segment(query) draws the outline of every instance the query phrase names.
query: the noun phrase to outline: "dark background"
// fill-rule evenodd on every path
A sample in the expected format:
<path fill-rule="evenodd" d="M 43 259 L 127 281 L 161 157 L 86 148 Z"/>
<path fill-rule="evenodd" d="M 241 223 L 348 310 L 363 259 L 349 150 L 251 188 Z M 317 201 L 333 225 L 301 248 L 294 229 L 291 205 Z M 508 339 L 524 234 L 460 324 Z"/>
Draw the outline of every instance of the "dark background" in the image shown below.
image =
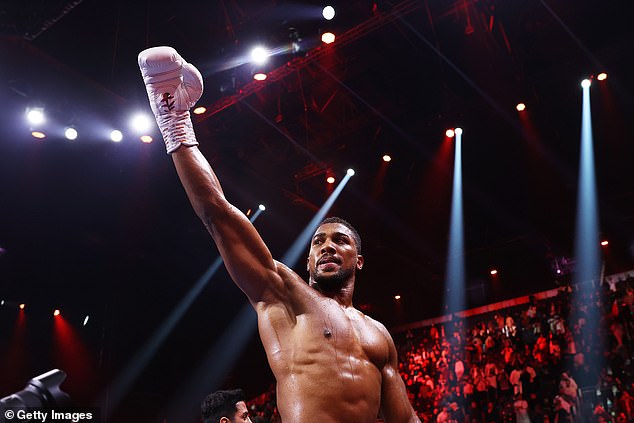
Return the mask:
<path fill-rule="evenodd" d="M 214 260 L 218 252 L 189 205 L 156 130 L 153 144 L 142 144 L 127 128 L 128 117 L 136 110 L 150 112 L 135 58 L 140 50 L 154 45 L 172 45 L 204 74 L 206 88 L 200 103 L 210 107 L 250 85 L 250 65 L 229 66 L 256 42 L 288 46 L 290 27 L 299 33 L 304 50 L 298 56 L 281 55 L 271 60 L 271 70 L 291 62 L 297 67 L 278 81 L 267 81 L 251 95 L 244 95 L 224 110 L 193 118 L 201 147 L 219 175 L 229 199 L 243 211 L 267 204 L 256 225 L 275 257 L 280 259 L 328 195 L 327 174 L 341 179 L 349 166 L 357 170 L 330 213 L 352 221 L 362 235 L 366 265 L 357 282 L 355 305 L 390 327 L 443 314 L 444 280 L 453 169 L 453 141 L 444 138 L 446 128 L 463 127 L 463 166 L 468 308 L 552 288 L 563 282 L 552 270 L 553 259 L 573 256 L 581 109 L 581 79 L 606 71 L 609 77 L 591 88 L 601 236 L 611 242 L 603 251 L 606 275 L 632 268 L 634 199 L 633 179 L 632 12 L 620 1 L 442 0 L 391 2 L 352 1 L 336 3 L 337 15 L 329 24 L 320 17 L 322 3 L 275 1 L 86 1 L 0 2 L 0 248 L 0 300 L 0 397 L 22 388 L 29 378 L 66 363 L 56 352 L 51 310 L 59 307 L 77 339 L 66 388 L 78 402 L 97 404 L 117 416 L 114 421 L 162 421 L 166 404 L 174 404 L 211 347 L 230 353 L 239 365 L 216 364 L 228 373 L 206 387 L 242 386 L 251 397 L 265 390 L 273 380 L 252 324 L 221 340 L 222 334 L 247 301 L 222 269 L 211 281 L 150 360 L 118 406 L 111 403 L 113 381 Z M 23 118 L 26 106 L 37 103 L 47 107 L 49 138 L 34 140 Z M 318 50 L 318 33 L 331 25 L 338 35 L 357 27 L 332 46 Z M 71 143 L 54 132 L 71 123 L 79 129 L 79 138 Z M 119 145 L 107 140 L 107 129 L 120 126 L 126 137 Z M 524 100 L 530 131 L 513 107 Z M 236 351 L 231 342 L 243 335 L 247 340 L 245 351 Z M 385 152 L 394 158 L 387 167 L 380 159 Z M 295 269 L 306 277 L 303 258 Z M 495 280 L 488 273 L 493 266 L 500 271 Z M 19 320 L 18 303 L 28 304 Z M 397 306 L 393 295 L 403 295 Z"/>

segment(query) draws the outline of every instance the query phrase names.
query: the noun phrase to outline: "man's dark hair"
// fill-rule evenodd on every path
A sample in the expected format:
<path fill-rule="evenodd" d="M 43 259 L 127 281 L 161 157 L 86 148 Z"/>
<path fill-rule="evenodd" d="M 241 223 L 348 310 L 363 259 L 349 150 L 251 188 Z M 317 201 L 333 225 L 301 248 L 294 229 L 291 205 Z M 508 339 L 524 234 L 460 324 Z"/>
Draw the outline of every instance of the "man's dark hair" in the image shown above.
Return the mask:
<path fill-rule="evenodd" d="M 201 404 L 201 412 L 204 423 L 218 423 L 223 416 L 225 417 L 232 418 L 236 412 L 236 403 L 245 400 L 245 395 L 242 389 L 236 389 L 234 390 L 219 390 L 208 395 Z"/>
<path fill-rule="evenodd" d="M 348 228 L 351 232 L 355 242 L 357 250 L 357 254 L 361 254 L 361 239 L 356 229 L 347 221 L 341 218 L 332 216 L 334 217 L 328 217 L 321 222 L 319 226 L 329 223 L 336 223 L 341 224 Z"/>

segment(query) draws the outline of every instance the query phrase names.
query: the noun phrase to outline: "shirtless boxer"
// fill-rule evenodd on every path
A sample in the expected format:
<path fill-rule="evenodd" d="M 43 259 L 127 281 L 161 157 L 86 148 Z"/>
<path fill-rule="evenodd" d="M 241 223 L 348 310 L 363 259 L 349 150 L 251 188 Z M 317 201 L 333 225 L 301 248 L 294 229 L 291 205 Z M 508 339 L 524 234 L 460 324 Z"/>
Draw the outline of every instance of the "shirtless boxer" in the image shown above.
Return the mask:
<path fill-rule="evenodd" d="M 337 218 L 325 219 L 312 238 L 307 264 L 310 277 L 308 284 L 290 268 L 274 259 L 255 228 L 243 214 L 227 201 L 216 175 L 198 148 L 189 112 L 202 93 L 202 77 L 196 68 L 183 60 L 175 50 L 169 47 L 153 47 L 140 53 L 138 59 L 152 109 L 182 184 L 195 211 L 215 241 L 229 273 L 233 280 L 246 295 L 257 313 L 259 333 L 270 365 L 277 382 L 277 404 L 283 423 L 372 423 L 380 416 L 388 423 L 420 422 L 409 402 L 404 384 L 398 372 L 397 353 L 393 340 L 384 326 L 353 307 L 352 302 L 356 271 L 363 267 L 363 257 L 360 253 L 361 244 L 357 232 L 349 223 Z"/>

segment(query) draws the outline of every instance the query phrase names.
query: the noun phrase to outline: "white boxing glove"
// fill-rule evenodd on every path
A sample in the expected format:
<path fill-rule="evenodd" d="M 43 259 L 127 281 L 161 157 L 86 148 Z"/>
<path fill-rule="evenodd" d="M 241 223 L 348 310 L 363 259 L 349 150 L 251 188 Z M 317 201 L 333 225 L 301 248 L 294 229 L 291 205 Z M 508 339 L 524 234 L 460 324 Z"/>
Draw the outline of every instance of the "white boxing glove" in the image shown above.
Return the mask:
<path fill-rule="evenodd" d="M 189 111 L 201 97 L 203 90 L 203 81 L 200 72 L 192 65 L 188 63 L 171 47 L 154 47 L 142 51 L 138 56 L 138 63 L 145 83 L 150 105 L 162 134 L 169 154 L 173 153 L 182 145 L 188 146 L 199 145 L 194 133 Z"/>

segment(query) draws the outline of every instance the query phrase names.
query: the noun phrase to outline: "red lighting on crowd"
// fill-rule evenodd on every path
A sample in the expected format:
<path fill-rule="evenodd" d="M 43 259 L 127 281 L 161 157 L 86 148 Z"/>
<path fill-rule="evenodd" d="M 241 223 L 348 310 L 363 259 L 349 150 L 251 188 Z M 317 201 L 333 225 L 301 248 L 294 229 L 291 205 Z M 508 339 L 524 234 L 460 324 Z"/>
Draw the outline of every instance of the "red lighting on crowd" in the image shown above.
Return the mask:
<path fill-rule="evenodd" d="M 520 102 L 516 106 L 516 110 L 520 112 L 524 111 L 526 109 L 526 105 L 525 104 Z"/>

